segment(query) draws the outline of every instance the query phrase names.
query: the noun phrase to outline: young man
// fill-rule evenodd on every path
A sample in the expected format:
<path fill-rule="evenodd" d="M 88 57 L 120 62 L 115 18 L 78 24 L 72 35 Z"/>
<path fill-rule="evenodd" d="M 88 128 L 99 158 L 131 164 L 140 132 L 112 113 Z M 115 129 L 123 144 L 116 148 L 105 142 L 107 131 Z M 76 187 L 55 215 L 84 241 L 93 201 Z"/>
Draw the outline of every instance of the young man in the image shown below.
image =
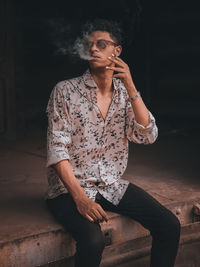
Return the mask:
<path fill-rule="evenodd" d="M 152 236 L 151 267 L 172 267 L 176 257 L 180 233 L 180 225 L 177 217 L 147 193 L 135 185 L 121 178 L 126 168 L 128 155 L 128 140 L 140 144 L 151 144 L 157 139 L 157 128 L 154 117 L 145 105 L 133 82 L 128 65 L 119 57 L 122 51 L 120 31 L 113 22 L 98 20 L 86 25 L 84 31 L 86 35 L 84 42 L 86 52 L 89 56 L 89 68 L 82 76 L 72 79 L 59 82 L 55 87 L 51 94 L 47 109 L 49 122 L 48 133 L 48 157 L 47 161 L 49 186 L 46 203 L 49 209 L 53 214 L 64 226 L 66 230 L 70 232 L 76 241 L 75 267 L 94 267 L 99 266 L 104 246 L 104 241 L 99 223 L 108 220 L 107 211 L 112 211 L 129 217 L 139 222 L 150 231 Z"/>

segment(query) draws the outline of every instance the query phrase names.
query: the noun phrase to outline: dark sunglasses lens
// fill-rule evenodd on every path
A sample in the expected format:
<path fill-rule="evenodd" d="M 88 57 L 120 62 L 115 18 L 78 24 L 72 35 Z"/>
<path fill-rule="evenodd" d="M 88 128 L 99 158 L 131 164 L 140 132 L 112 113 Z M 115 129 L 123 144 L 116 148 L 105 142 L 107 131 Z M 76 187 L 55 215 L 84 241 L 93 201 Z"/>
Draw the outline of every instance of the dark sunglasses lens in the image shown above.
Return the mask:
<path fill-rule="evenodd" d="M 105 49 L 107 45 L 107 43 L 103 40 L 98 40 L 97 43 L 97 47 L 100 49 Z"/>

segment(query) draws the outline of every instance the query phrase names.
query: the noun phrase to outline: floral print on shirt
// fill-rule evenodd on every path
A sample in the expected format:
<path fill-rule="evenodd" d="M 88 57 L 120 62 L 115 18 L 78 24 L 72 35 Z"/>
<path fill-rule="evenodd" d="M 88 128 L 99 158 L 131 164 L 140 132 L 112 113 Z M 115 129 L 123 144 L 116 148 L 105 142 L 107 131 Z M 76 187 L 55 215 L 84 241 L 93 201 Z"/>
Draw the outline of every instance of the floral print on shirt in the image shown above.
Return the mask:
<path fill-rule="evenodd" d="M 120 79 L 113 78 L 113 85 L 114 89 L 113 98 L 106 117 L 104 120 L 97 105 L 97 94 L 98 88 L 91 75 L 88 69 L 82 76 L 75 78 L 59 82 L 54 88 L 51 94 L 47 107 L 48 120 L 47 141 L 47 164 L 48 188 L 46 198 L 53 198 L 63 193 L 68 192 L 61 179 L 57 174 L 52 165 L 66 159 L 69 160 L 75 175 L 88 197 L 94 200 L 98 192 L 109 201 L 115 205 L 119 203 L 128 186 L 129 182 L 121 178 L 127 166 L 128 156 L 128 140 L 140 144 L 152 144 L 156 139 L 158 134 L 158 130 L 153 116 L 149 110 L 149 124 L 145 127 L 137 122 L 134 117 L 134 113 L 126 90 Z"/>

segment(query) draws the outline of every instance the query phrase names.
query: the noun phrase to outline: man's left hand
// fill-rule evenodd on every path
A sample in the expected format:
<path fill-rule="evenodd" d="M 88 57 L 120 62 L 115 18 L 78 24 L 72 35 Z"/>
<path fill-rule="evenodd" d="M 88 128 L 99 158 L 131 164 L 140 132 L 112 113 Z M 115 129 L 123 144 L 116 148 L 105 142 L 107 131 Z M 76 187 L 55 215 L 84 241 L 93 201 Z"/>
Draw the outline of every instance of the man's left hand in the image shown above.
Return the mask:
<path fill-rule="evenodd" d="M 136 90 L 135 86 L 133 82 L 129 67 L 122 59 L 116 56 L 111 56 L 113 57 L 108 57 L 109 60 L 115 64 L 115 66 L 106 66 L 106 69 L 116 71 L 114 72 L 118 72 L 112 76 L 118 78 L 120 78 L 124 84 L 125 88 L 129 91 L 130 90 Z"/>

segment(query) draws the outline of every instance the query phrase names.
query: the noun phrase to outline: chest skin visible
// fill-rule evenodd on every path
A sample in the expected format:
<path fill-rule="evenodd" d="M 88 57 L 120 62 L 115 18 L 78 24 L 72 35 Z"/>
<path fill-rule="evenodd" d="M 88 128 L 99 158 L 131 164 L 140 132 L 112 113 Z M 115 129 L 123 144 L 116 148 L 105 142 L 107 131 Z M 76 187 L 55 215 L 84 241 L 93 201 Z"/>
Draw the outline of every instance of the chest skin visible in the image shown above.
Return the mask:
<path fill-rule="evenodd" d="M 109 95 L 103 96 L 99 93 L 97 93 L 97 105 L 100 111 L 101 115 L 105 122 L 107 114 L 109 110 L 110 104 L 111 106 L 113 93 L 112 91 Z"/>

